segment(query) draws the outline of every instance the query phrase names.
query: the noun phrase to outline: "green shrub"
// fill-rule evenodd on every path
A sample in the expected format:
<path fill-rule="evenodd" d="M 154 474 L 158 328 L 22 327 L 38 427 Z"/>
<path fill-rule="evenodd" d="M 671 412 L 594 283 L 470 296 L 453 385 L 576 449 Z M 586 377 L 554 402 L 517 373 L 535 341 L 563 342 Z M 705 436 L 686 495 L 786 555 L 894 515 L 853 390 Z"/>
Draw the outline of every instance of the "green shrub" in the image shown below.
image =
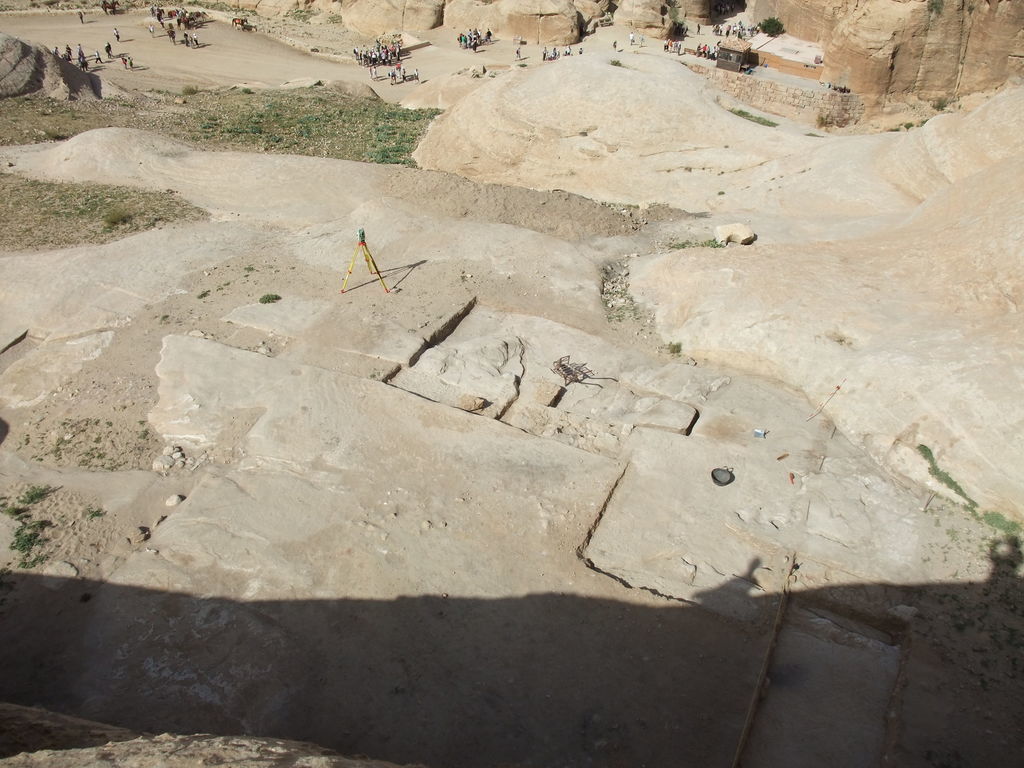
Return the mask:
<path fill-rule="evenodd" d="M 977 503 L 970 497 L 967 494 L 960 484 L 955 480 L 945 471 L 939 467 L 933 453 L 929 447 L 920 443 L 916 449 L 928 463 L 930 475 L 962 498 L 968 507 L 972 511 L 977 507 Z"/>
<path fill-rule="evenodd" d="M 266 304 L 275 303 L 281 300 L 282 296 L 272 293 L 268 293 L 260 297 L 258 301 L 262 304 Z"/>
<path fill-rule="evenodd" d="M 198 94 L 199 90 L 196 86 L 192 85 L 187 85 L 182 88 L 181 93 L 184 96 L 188 96 Z"/>
<path fill-rule="evenodd" d="M 24 505 L 32 505 L 44 499 L 52 493 L 55 489 L 50 486 L 31 486 L 25 491 L 24 491 L 18 499 L 18 503 Z"/>
<path fill-rule="evenodd" d="M 42 535 L 42 531 L 51 525 L 48 521 L 42 520 L 23 521 L 15 532 L 9 548 L 21 554 L 19 568 L 31 568 L 45 561 L 45 556 L 40 554 L 32 556 L 32 551 L 39 546 L 47 541 Z"/>
<path fill-rule="evenodd" d="M 133 215 L 124 205 L 115 205 L 107 210 L 103 217 L 104 224 L 109 228 L 113 228 L 127 223 L 131 221 Z"/>
<path fill-rule="evenodd" d="M 948 106 L 949 102 L 948 98 L 944 97 L 940 97 L 933 102 L 932 105 L 935 110 L 940 112 L 945 110 Z"/>
<path fill-rule="evenodd" d="M 785 29 L 781 20 L 776 17 L 769 17 L 761 22 L 760 25 L 761 31 L 772 37 L 776 37 L 785 33 Z"/>
<path fill-rule="evenodd" d="M 619 67 L 623 67 L 624 66 L 620 60 L 616 59 L 612 59 L 609 63 L 613 66 Z"/>
<path fill-rule="evenodd" d="M 778 123 L 763 117 L 750 113 L 745 110 L 737 108 L 729 110 L 734 114 L 750 121 L 769 127 L 774 127 L 778 126 Z"/>

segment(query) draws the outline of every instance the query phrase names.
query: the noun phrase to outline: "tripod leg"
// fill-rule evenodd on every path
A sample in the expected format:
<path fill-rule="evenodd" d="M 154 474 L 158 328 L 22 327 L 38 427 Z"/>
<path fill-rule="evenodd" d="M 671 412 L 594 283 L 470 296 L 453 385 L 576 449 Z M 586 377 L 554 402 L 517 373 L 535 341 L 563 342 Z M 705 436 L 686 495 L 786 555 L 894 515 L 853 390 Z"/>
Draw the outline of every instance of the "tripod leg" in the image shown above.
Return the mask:
<path fill-rule="evenodd" d="M 377 276 L 386 293 L 390 293 L 390 291 L 385 283 L 383 277 L 380 273 L 370 252 L 368 247 L 364 246 L 364 255 L 370 273 Z"/>
<path fill-rule="evenodd" d="M 344 279 L 340 293 L 346 293 L 347 283 L 352 273 L 356 258 L 359 252 L 359 246 L 357 246 L 353 253 L 352 258 L 348 267 L 347 273 Z"/>

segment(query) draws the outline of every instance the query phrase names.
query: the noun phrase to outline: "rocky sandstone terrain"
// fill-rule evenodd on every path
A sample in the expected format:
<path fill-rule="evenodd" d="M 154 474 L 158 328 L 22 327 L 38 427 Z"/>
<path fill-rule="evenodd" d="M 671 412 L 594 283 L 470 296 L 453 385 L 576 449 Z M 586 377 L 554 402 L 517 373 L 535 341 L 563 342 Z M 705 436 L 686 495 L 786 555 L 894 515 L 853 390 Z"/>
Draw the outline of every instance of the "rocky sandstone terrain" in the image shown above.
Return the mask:
<path fill-rule="evenodd" d="M 422 170 L 295 155 L 215 150 L 146 131 L 104 127 L 51 143 L 0 147 L 0 170 L 23 179 L 173 193 L 205 214 L 107 242 L 0 252 L 0 542 L 4 551 L 0 699 L 100 722 L 53 724 L 53 739 L 8 744 L 5 765 L 221 761 L 348 766 L 332 753 L 427 766 L 679 765 L 823 766 L 1003 764 L 1024 756 L 1020 733 L 1021 544 L 1024 486 L 1020 253 L 1023 144 L 1013 122 L 1024 106 L 1024 89 L 1008 87 L 974 112 L 943 115 L 902 134 L 823 137 L 791 123 L 762 126 L 724 109 L 706 80 L 649 50 L 496 70 L 471 86 L 406 97 L 451 100 L 414 155 Z M 280 50 L 254 36 L 214 27 L 207 33 L 230 75 L 242 60 L 256 81 L 271 81 Z M 415 56 L 444 83 L 466 55 L 438 44 Z M 715 231 L 740 223 L 758 233 L 753 245 L 720 247 Z M 363 229 L 387 291 L 355 247 Z M 190 54 L 152 47 L 153 69 Z M 91 459 L 116 448 L 119 461 L 97 466 Z M 284 50 L 278 66 L 301 66 Z"/>
<path fill-rule="evenodd" d="M 951 100 L 971 93 L 989 91 L 1024 72 L 1024 6 L 1012 0 L 977 2 L 947 2 L 936 0 L 847 2 L 825 3 L 814 0 L 758 0 L 750 5 L 755 19 L 778 16 L 792 35 L 819 42 L 826 53 L 823 80 L 847 86 L 877 107 L 909 100 Z"/>

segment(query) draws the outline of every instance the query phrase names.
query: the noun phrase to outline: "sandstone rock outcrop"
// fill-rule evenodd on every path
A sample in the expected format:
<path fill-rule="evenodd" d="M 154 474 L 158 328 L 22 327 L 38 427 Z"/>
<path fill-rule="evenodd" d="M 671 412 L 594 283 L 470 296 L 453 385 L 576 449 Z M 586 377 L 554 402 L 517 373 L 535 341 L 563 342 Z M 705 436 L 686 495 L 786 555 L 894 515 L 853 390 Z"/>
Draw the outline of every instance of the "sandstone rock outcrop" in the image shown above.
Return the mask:
<path fill-rule="evenodd" d="M 101 97 L 100 79 L 57 57 L 50 51 L 0 32 L 0 99 L 25 95 L 40 92 L 52 98 L 63 99 L 89 99 Z"/>
<path fill-rule="evenodd" d="M 659 0 L 624 0 L 615 11 L 615 23 L 626 27 L 646 36 L 661 38 L 667 37 L 671 27 L 670 6 Z"/>
<path fill-rule="evenodd" d="M 821 80 L 848 86 L 872 106 L 880 108 L 890 103 L 916 99 L 927 101 L 950 99 L 1000 86 L 1011 76 L 1024 74 L 1024 4 L 1006 1 L 965 4 L 935 0 L 915 0 L 906 3 L 893 0 L 869 0 L 865 3 L 846 0 L 827 5 L 819 0 L 757 0 L 752 9 L 755 20 L 777 15 L 784 23 L 788 32 L 805 39 L 819 41 L 825 51 L 825 68 Z"/>
<path fill-rule="evenodd" d="M 494 4 L 480 0 L 454 0 L 445 5 L 444 25 L 453 29 L 464 29 L 477 28 L 482 32 L 489 29 L 500 37 L 518 36 L 533 44 L 552 44 L 563 45 L 577 42 L 580 38 L 580 13 L 570 0 L 500 0 Z"/>
<path fill-rule="evenodd" d="M 392 31 L 411 30 L 425 30 L 435 28 L 441 24 L 444 16 L 444 0 L 352 0 L 342 6 L 342 17 L 345 25 L 349 28 L 366 35 L 373 36 Z"/>
<path fill-rule="evenodd" d="M 583 27 L 588 32 L 592 30 L 596 24 L 597 20 L 602 18 L 605 14 L 611 10 L 612 5 L 610 0 L 573 0 L 573 3 L 580 15 Z"/>

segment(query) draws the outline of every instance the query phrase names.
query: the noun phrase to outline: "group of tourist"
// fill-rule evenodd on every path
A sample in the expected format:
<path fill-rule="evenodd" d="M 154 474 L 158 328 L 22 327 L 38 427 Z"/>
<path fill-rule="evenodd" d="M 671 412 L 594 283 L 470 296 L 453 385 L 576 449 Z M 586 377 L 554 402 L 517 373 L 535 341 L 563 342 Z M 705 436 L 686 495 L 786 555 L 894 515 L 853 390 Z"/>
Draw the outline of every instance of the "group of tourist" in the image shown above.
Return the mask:
<path fill-rule="evenodd" d="M 699 57 L 711 60 L 717 60 L 719 44 L 717 44 L 712 48 L 705 44 L 696 46 L 696 55 Z"/>
<path fill-rule="evenodd" d="M 388 76 L 392 85 L 412 80 L 418 83 L 420 78 L 418 69 L 414 69 L 412 73 L 409 73 L 400 62 L 390 69 Z M 371 79 L 376 79 L 376 67 L 371 67 Z"/>
<path fill-rule="evenodd" d="M 557 47 L 553 47 L 550 51 L 545 47 L 542 52 L 542 61 L 555 61 L 563 56 L 567 57 L 573 55 L 571 46 L 565 46 L 564 50 L 561 53 Z M 578 49 L 578 55 L 583 55 L 583 48 L 581 45 Z"/>
<path fill-rule="evenodd" d="M 187 31 L 201 26 L 207 21 L 206 13 L 199 11 L 188 11 L 183 8 L 167 10 L 151 4 L 150 9 L 151 17 L 155 18 L 161 27 L 165 28 L 165 18 L 167 25 L 176 25 L 179 29 L 184 27 Z M 150 29 L 154 29 L 151 24 Z"/>
<path fill-rule="evenodd" d="M 488 28 L 482 36 L 478 29 L 473 29 L 466 32 L 460 33 L 457 37 L 457 41 L 462 49 L 470 49 L 475 53 L 480 45 L 485 44 L 490 44 L 493 39 L 492 32 Z"/>
<path fill-rule="evenodd" d="M 714 35 L 719 37 L 724 36 L 728 38 L 733 35 L 741 39 L 745 37 L 749 37 L 756 33 L 758 27 L 754 26 L 745 25 L 743 21 L 739 20 L 734 23 L 724 26 L 720 25 L 715 25 L 712 30 Z"/>
<path fill-rule="evenodd" d="M 63 54 L 56 45 L 53 50 L 53 54 L 71 64 L 76 57 L 77 59 L 77 65 L 84 71 L 88 71 L 89 63 L 89 58 L 85 53 L 81 44 L 78 44 L 75 57 L 73 57 L 71 46 L 66 44 Z M 102 61 L 98 50 L 95 54 L 95 61 L 98 63 Z"/>
<path fill-rule="evenodd" d="M 400 36 L 393 36 L 389 38 L 378 38 L 373 46 L 352 49 L 355 62 L 361 66 L 375 68 L 382 66 L 393 66 L 399 63 L 402 57 L 402 42 Z"/>
<path fill-rule="evenodd" d="M 80 42 L 73 56 L 71 45 L 66 44 L 63 53 L 56 45 L 53 50 L 53 55 L 69 63 L 76 61 L 79 68 L 84 71 L 89 71 L 90 60 L 99 65 L 104 61 L 99 51 L 95 51 L 91 56 L 86 54 Z M 119 54 L 118 57 L 126 70 L 134 70 L 134 63 L 132 57 L 126 54 Z M 108 41 L 104 47 L 108 60 L 113 61 L 115 57 L 111 45 Z"/>

